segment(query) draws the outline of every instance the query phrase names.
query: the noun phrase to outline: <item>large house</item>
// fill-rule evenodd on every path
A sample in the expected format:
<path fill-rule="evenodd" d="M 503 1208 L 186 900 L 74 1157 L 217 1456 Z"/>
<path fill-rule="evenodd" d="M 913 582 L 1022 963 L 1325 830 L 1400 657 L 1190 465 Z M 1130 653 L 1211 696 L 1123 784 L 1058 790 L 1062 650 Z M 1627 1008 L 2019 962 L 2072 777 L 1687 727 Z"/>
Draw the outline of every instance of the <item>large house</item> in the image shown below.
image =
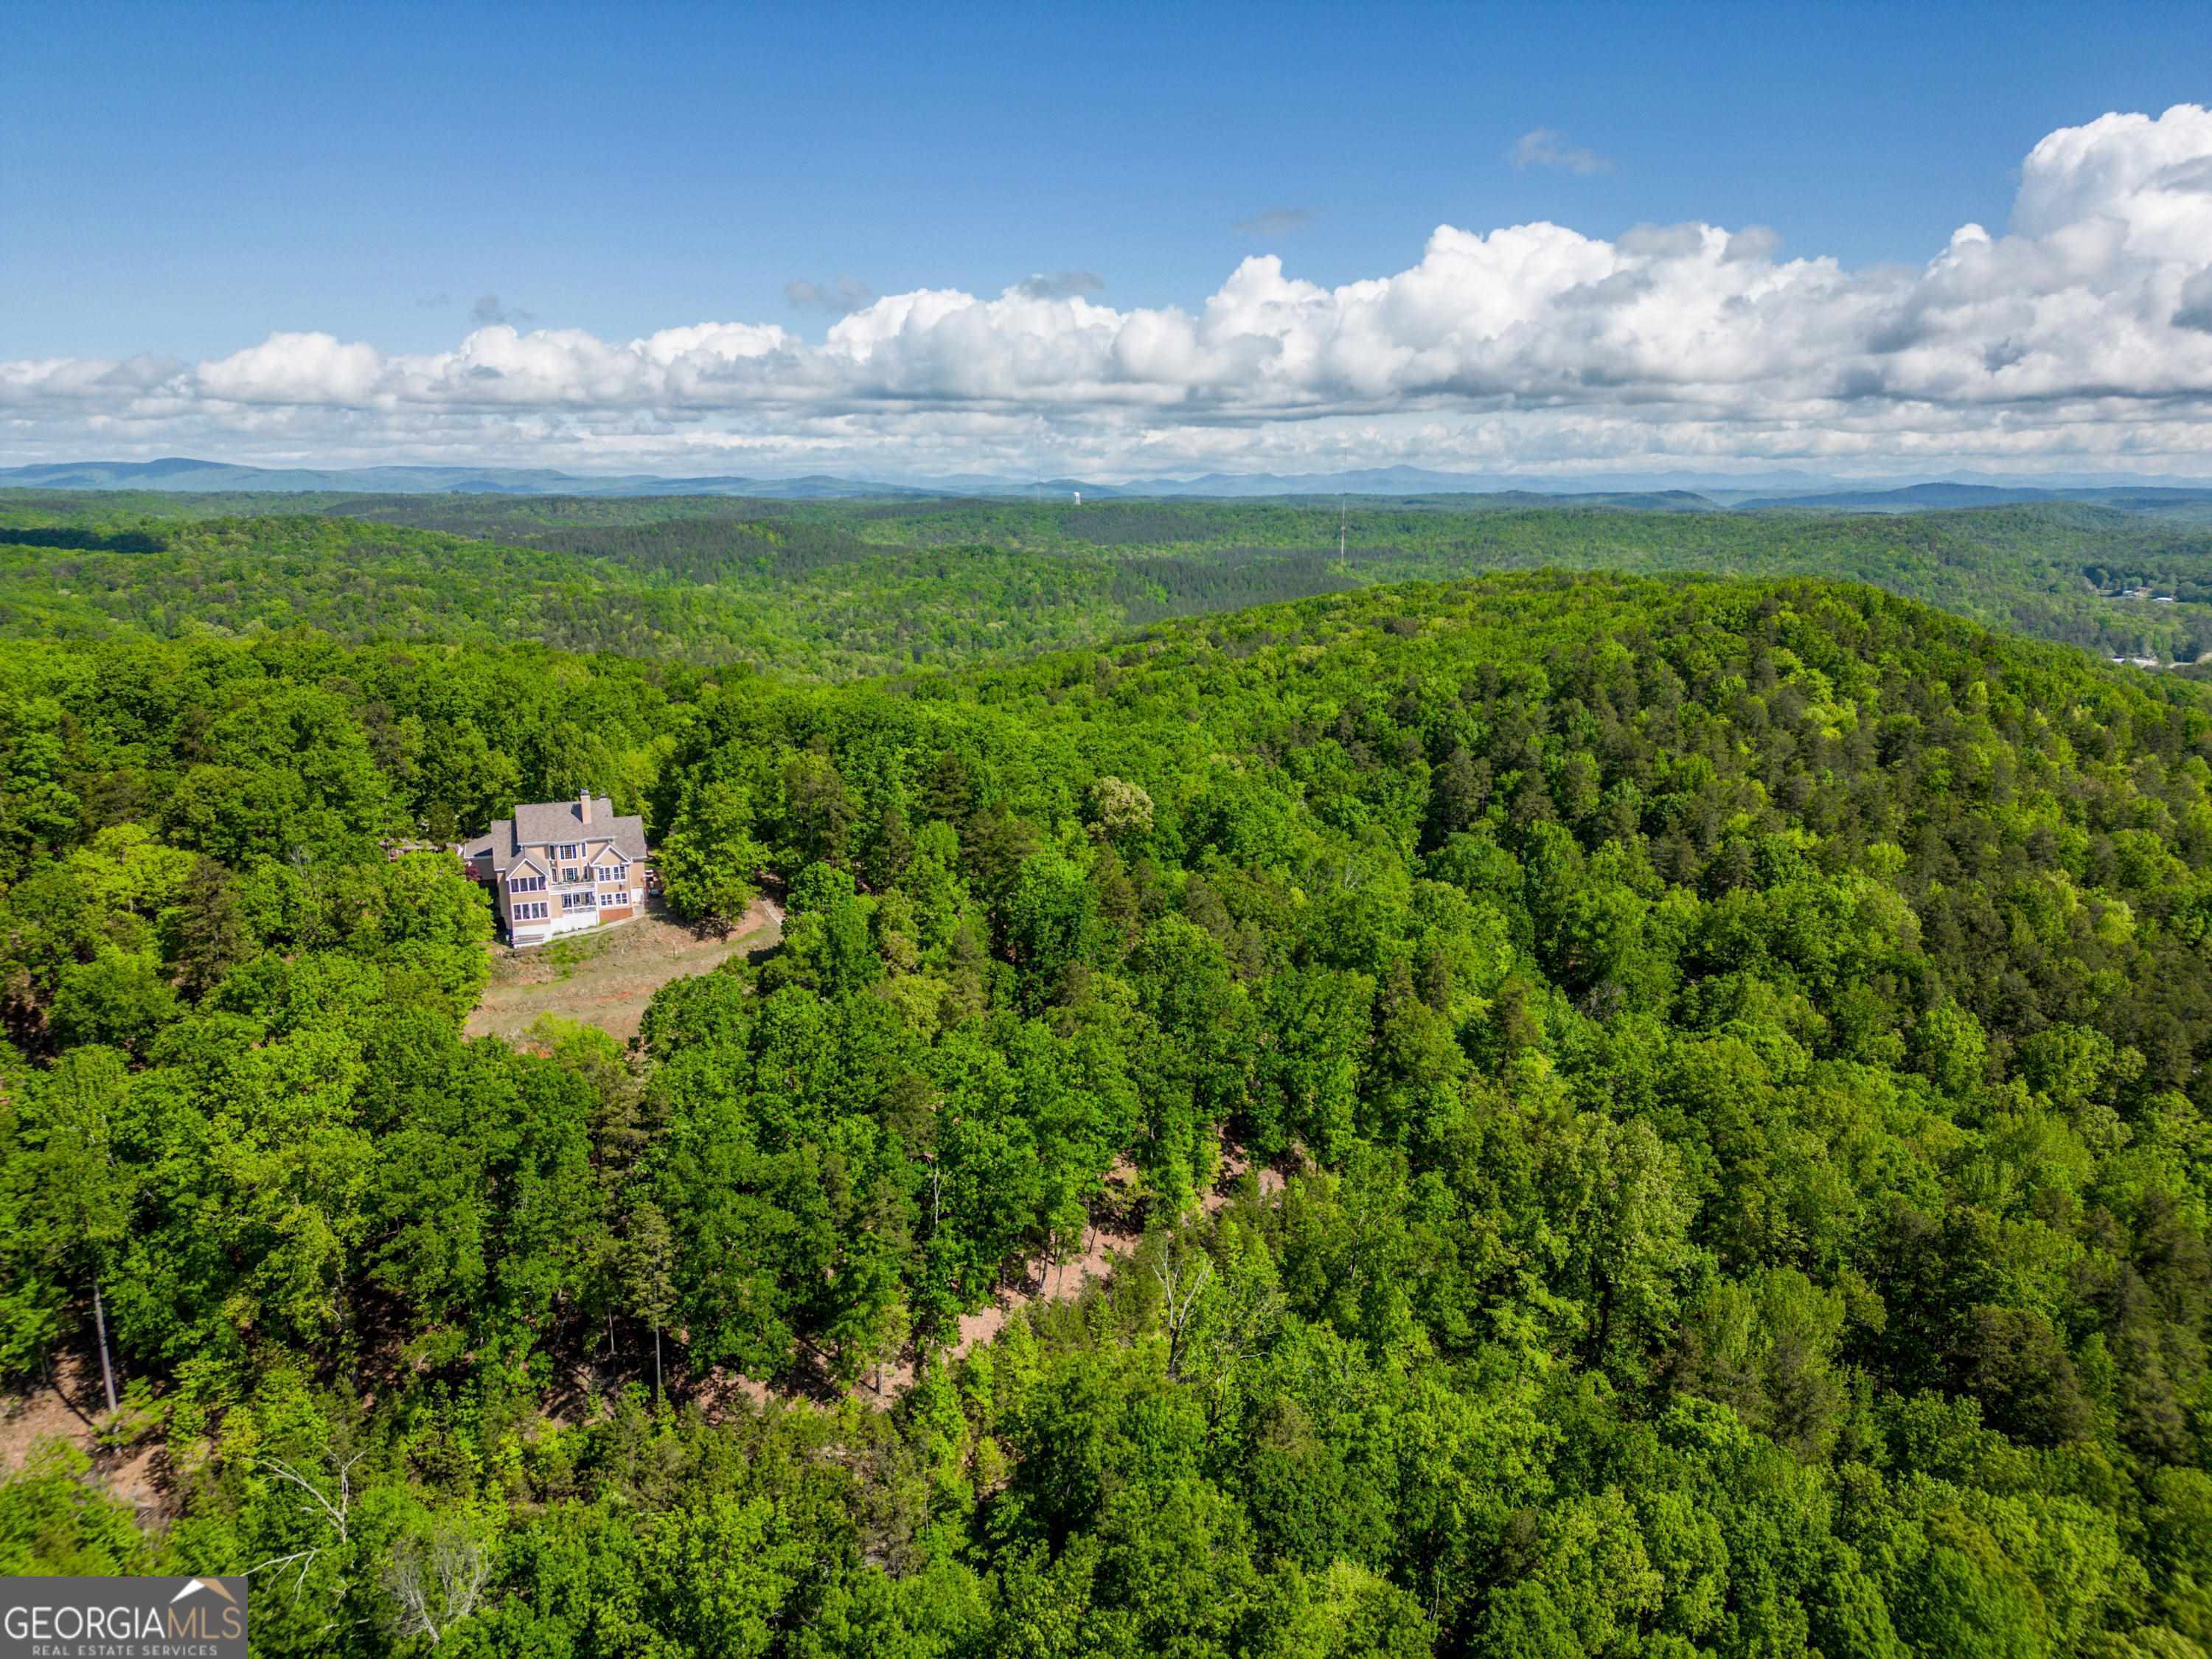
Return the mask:
<path fill-rule="evenodd" d="M 641 817 L 615 815 L 611 799 L 585 793 L 570 801 L 517 805 L 510 819 L 495 820 L 486 835 L 463 844 L 459 853 L 468 874 L 490 888 L 498 920 L 510 943 L 518 948 L 542 943 L 550 939 L 628 920 L 644 904 L 647 848 Z"/>

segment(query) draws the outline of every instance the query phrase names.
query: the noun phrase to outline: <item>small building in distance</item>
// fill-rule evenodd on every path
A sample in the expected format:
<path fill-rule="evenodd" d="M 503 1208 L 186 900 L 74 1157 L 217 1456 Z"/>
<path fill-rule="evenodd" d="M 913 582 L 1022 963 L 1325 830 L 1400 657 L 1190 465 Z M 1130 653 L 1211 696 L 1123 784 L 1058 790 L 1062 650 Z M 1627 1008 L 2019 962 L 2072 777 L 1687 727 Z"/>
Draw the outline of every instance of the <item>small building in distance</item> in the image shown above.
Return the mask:
<path fill-rule="evenodd" d="M 489 887 L 501 930 L 517 949 L 629 920 L 642 907 L 647 882 L 646 842 L 641 817 L 616 815 L 610 799 L 586 793 L 574 800 L 517 805 L 511 818 L 495 821 L 485 835 L 464 843 L 459 852 L 469 876 Z"/>

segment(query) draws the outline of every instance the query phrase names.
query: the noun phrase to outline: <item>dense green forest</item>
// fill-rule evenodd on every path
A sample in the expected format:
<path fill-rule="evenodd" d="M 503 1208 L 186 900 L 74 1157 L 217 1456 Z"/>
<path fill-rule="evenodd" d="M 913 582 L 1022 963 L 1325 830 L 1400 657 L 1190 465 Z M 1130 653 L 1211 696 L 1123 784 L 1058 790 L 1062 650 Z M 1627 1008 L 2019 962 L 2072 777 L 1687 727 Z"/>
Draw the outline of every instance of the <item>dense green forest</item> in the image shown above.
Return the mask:
<path fill-rule="evenodd" d="M 349 640 L 538 640 L 570 649 L 756 667 L 787 678 L 834 678 L 971 663 L 1103 641 L 1136 625 L 1382 583 L 1538 568 L 1832 578 L 1868 582 L 1988 623 L 2110 654 L 2192 662 L 2212 647 L 2212 531 L 2166 519 L 2067 503 L 1899 514 L 1654 510 L 1510 497 L 1362 503 L 1322 502 L 909 501 L 803 503 L 708 497 L 592 498 L 502 495 L 171 496 L 0 491 L 0 636 L 248 635 L 304 623 Z"/>
<path fill-rule="evenodd" d="M 0 654 L 0 1365 L 96 1373 L 104 1327 L 124 1394 L 109 1437 L 160 1446 L 165 1516 L 144 1525 L 57 1452 L 0 1487 L 0 1570 L 252 1571 L 261 1652 L 764 1656 L 2082 1655 L 2198 1659 L 2212 1649 L 2212 694 L 2185 678 L 2101 665 L 1863 586 L 1517 573 L 1438 586 L 1374 585 L 1392 563 L 1868 562 L 1933 599 L 2071 638 L 2114 603 L 2079 588 L 2025 612 L 2034 571 L 2191 574 L 2191 542 L 2007 510 L 1919 520 L 1717 520 L 1699 515 L 1408 514 L 1362 528 L 1358 587 L 1133 630 L 1112 582 L 1176 562 L 1263 579 L 1223 550 L 1312 547 L 1313 509 L 926 506 L 442 526 L 346 517 L 155 524 L 95 507 L 65 526 L 161 549 L 16 544 Z M 781 945 L 659 995 L 633 1049 L 553 1025 L 519 1052 L 459 1021 L 484 981 L 487 907 L 456 867 L 382 844 L 473 829 L 517 796 L 605 788 L 653 826 L 672 902 L 710 919 L 772 884 L 789 915 Z M 1135 1245 L 1109 1285 L 1018 1312 L 995 1341 L 954 1357 L 950 1340 L 1001 1287 L 1054 1269 L 1103 1232 Z M 475 641 L 487 631 L 617 643 L 586 625 L 596 608 L 641 633 L 632 659 Z M 900 596 L 905 641 L 787 607 L 842 583 L 857 615 Z M 937 668 L 988 648 L 936 631 L 1002 622 L 1017 660 Z M 1017 612 L 1041 570 L 1075 591 L 1059 624 Z M 486 610 L 478 577 L 549 607 Z"/>

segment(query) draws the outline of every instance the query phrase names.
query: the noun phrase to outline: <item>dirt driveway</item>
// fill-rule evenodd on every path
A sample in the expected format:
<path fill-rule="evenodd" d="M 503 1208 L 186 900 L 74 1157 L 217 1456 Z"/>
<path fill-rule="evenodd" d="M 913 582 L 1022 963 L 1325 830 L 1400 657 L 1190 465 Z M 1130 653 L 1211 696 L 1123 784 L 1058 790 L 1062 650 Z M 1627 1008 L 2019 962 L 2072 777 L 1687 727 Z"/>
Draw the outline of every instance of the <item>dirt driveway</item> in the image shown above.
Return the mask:
<path fill-rule="evenodd" d="M 645 915 L 628 922 L 519 951 L 495 944 L 487 991 L 465 1025 L 467 1035 L 520 1040 L 540 1016 L 549 1012 L 598 1027 L 626 1042 L 635 1034 L 653 992 L 672 979 L 707 973 L 732 956 L 771 945 L 780 938 L 783 914 L 774 901 L 762 897 L 750 908 L 740 927 L 726 939 L 702 934 L 669 917 L 656 898 Z"/>

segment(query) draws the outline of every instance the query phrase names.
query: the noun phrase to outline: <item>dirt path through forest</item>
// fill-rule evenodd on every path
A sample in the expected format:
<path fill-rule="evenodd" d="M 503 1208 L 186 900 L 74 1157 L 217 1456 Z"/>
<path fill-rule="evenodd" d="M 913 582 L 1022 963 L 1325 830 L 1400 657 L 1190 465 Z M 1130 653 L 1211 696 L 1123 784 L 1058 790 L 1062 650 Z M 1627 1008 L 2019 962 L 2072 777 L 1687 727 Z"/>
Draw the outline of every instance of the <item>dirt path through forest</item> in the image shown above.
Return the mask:
<path fill-rule="evenodd" d="M 1030 1259 L 1018 1284 L 1003 1287 L 989 1304 L 959 1319 L 954 1340 L 942 1352 L 955 1361 L 995 1339 L 1015 1316 L 1036 1303 L 1077 1299 L 1092 1282 L 1104 1283 L 1120 1263 L 1133 1255 L 1142 1242 L 1142 1231 L 1094 1225 L 1086 1231 L 1082 1254 L 1050 1264 L 1042 1257 Z M 889 1405 L 912 1386 L 916 1374 L 913 1357 L 908 1356 L 867 1372 L 848 1392 L 850 1396 L 874 1405 Z M 716 1399 L 742 1397 L 758 1406 L 771 1398 L 800 1398 L 746 1377 L 718 1372 L 696 1391 L 710 1413 Z M 1237 1148 L 1225 1148 L 1216 1184 L 1199 1201 L 1203 1213 L 1215 1214 L 1233 1200 L 1238 1182 L 1253 1167 Z M 1256 1170 L 1256 1184 L 1263 1198 L 1279 1193 L 1285 1183 L 1280 1171 L 1263 1166 Z M 1117 1164 L 1109 1179 L 1125 1183 L 1133 1178 L 1134 1171 L 1127 1163 Z"/>
<path fill-rule="evenodd" d="M 727 957 L 777 938 L 783 915 L 773 902 L 760 901 L 746 929 L 699 952 L 666 947 L 639 951 L 611 971 L 586 980 L 581 973 L 515 981 L 483 1030 L 521 1036 L 541 1012 L 552 1012 L 593 1024 L 624 1037 L 633 1035 L 650 991 L 684 972 L 703 972 Z M 94 1483 L 149 1520 L 172 1518 L 171 1499 L 163 1485 L 164 1455 L 159 1441 L 114 1452 L 100 1448 L 92 1424 L 100 1405 L 75 1356 L 64 1356 L 54 1382 L 0 1401 L 0 1478 L 22 1469 L 43 1443 L 64 1440 L 92 1460 Z M 1140 1229 L 1092 1225 L 1079 1255 L 1053 1262 L 1032 1258 L 1018 1282 L 1003 1287 L 989 1304 L 963 1317 L 944 1357 L 956 1360 L 995 1339 L 1021 1312 L 1041 1302 L 1074 1300 L 1135 1253 L 1143 1239 Z M 828 1405 L 822 1393 L 777 1388 L 732 1372 L 718 1370 L 692 1384 L 687 1394 L 713 1418 L 718 1407 L 742 1399 L 757 1407 L 773 1401 Z M 914 1384 L 916 1369 L 911 1356 L 870 1372 L 845 1393 L 868 1405 L 889 1406 Z M 1237 1148 L 1224 1149 L 1217 1182 L 1199 1201 L 1202 1213 L 1216 1214 L 1234 1200 L 1238 1182 L 1254 1168 Z M 1285 1183 L 1280 1171 L 1259 1166 L 1255 1182 L 1263 1197 L 1280 1194 Z M 593 1365 L 586 1362 L 572 1379 L 581 1395 L 592 1393 Z M 1109 1177 L 1119 1185 L 1133 1182 L 1135 1171 L 1121 1163 Z M 663 932 L 692 939 L 688 930 L 662 922 Z M 487 1013 L 482 1007 L 470 1023 L 472 1035 Z"/>
<path fill-rule="evenodd" d="M 989 1305 L 963 1318 L 948 1354 L 955 1360 L 994 1339 L 1017 1313 L 1037 1302 L 1078 1298 L 1092 1280 L 1106 1281 L 1118 1263 L 1133 1254 L 1142 1241 L 1141 1232 L 1109 1231 L 1095 1225 L 1086 1231 L 1084 1252 L 1048 1267 L 1042 1257 L 1030 1261 L 1022 1286 L 1006 1289 Z M 1200 1208 L 1206 1214 L 1215 1214 L 1233 1200 L 1237 1183 L 1251 1166 L 1233 1147 L 1225 1152 L 1216 1185 L 1200 1199 Z M 1257 1183 L 1262 1196 L 1281 1191 L 1285 1180 L 1279 1172 L 1264 1166 L 1258 1170 Z M 1125 1176 L 1133 1172 L 1123 1164 L 1115 1173 Z"/>

